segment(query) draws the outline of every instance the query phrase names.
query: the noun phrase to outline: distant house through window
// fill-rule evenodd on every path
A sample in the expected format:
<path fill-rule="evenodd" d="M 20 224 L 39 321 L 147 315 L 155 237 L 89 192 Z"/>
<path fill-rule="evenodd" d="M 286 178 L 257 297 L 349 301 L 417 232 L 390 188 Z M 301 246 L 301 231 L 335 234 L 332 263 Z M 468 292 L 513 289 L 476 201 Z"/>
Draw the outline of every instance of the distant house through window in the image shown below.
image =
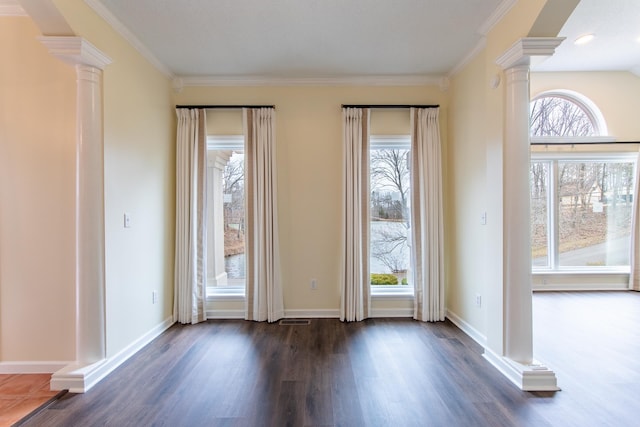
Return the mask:
<path fill-rule="evenodd" d="M 532 267 L 536 271 L 628 272 L 631 229 L 631 218 L 635 181 L 635 155 L 608 151 L 604 152 L 549 151 L 532 153 L 530 172 Z M 595 105 L 581 95 L 565 91 L 557 91 L 540 95 L 531 102 L 531 141 L 548 141 L 550 145 L 560 142 L 587 142 L 591 138 L 606 136 L 606 125 Z"/>
<path fill-rule="evenodd" d="M 243 294 L 245 287 L 245 216 L 244 173 L 244 136 L 209 136 L 207 140 L 207 202 L 208 210 L 207 233 L 207 282 L 210 294 Z"/>

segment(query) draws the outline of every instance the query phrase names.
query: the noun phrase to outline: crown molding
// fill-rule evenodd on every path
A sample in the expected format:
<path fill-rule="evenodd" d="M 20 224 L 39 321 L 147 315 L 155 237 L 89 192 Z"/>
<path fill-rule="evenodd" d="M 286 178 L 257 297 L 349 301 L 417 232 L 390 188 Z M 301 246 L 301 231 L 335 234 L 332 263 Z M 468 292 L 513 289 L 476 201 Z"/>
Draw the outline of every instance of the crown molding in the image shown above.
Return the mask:
<path fill-rule="evenodd" d="M 26 12 L 18 2 L 17 0 L 0 0 L 0 16 L 28 16 Z"/>
<path fill-rule="evenodd" d="M 38 38 L 48 49 L 50 54 L 72 65 L 87 65 L 102 69 L 112 62 L 110 58 L 86 40 L 81 37 L 69 36 L 44 36 Z"/>
<path fill-rule="evenodd" d="M 458 74 L 461 71 L 486 47 L 486 36 L 500 20 L 502 20 L 505 16 L 517 2 L 517 0 L 503 0 L 485 22 L 479 27 L 478 32 L 482 37 L 471 51 L 460 61 L 455 65 L 453 69 L 449 72 L 448 77 L 451 78 Z"/>
<path fill-rule="evenodd" d="M 484 36 L 486 36 L 500 20 L 502 20 L 505 16 L 517 2 L 517 0 L 503 0 L 489 17 L 484 22 L 478 29 L 478 33 Z"/>
<path fill-rule="evenodd" d="M 92 9 L 104 20 L 136 50 L 155 67 L 159 71 L 168 78 L 172 79 L 174 76 L 171 70 L 162 63 L 128 28 L 105 7 L 100 0 L 84 0 L 87 5 Z"/>
<path fill-rule="evenodd" d="M 515 43 L 502 55 L 496 60 L 496 64 L 505 69 L 521 65 L 530 65 L 531 57 L 547 57 L 553 55 L 556 49 L 565 38 L 563 37 L 531 37 L 529 38 L 522 38 Z"/>
<path fill-rule="evenodd" d="M 474 48 L 449 72 L 448 77 L 451 78 L 458 74 L 461 71 L 480 53 L 485 49 L 486 45 L 486 37 L 482 37 L 478 42 Z"/>
<path fill-rule="evenodd" d="M 180 83 L 179 87 L 194 86 L 416 86 L 441 85 L 443 76 L 416 75 L 404 75 L 333 77 L 286 77 L 264 76 L 242 76 L 226 75 L 224 76 L 177 76 L 176 81 Z"/>

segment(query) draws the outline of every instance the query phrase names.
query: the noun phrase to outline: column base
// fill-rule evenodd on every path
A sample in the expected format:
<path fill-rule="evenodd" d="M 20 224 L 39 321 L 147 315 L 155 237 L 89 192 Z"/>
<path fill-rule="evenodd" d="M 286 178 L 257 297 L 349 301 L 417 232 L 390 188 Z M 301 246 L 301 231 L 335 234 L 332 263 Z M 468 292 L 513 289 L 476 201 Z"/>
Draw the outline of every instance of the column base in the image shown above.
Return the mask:
<path fill-rule="evenodd" d="M 524 365 L 508 358 L 499 355 L 485 347 L 484 357 L 498 370 L 523 391 L 560 391 L 555 373 L 543 365 L 534 360 L 531 364 Z"/>
<path fill-rule="evenodd" d="M 50 387 L 51 390 L 67 390 L 72 393 L 83 393 L 87 391 L 96 384 L 110 372 L 106 359 L 92 364 L 71 364 L 56 372 L 51 376 Z"/>

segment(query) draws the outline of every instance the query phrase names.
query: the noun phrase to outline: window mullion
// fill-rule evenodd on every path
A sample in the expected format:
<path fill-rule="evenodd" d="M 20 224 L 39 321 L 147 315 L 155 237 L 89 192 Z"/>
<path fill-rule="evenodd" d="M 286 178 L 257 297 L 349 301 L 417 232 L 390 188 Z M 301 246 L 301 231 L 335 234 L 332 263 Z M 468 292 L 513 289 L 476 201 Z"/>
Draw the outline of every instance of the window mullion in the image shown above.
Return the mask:
<path fill-rule="evenodd" d="M 559 265 L 559 212 L 558 177 L 558 160 L 554 160 L 550 162 L 549 190 L 547 193 L 548 200 L 547 201 L 549 207 L 548 212 L 548 222 L 549 226 L 547 231 L 548 233 L 549 257 L 549 262 L 551 270 L 557 270 Z"/>

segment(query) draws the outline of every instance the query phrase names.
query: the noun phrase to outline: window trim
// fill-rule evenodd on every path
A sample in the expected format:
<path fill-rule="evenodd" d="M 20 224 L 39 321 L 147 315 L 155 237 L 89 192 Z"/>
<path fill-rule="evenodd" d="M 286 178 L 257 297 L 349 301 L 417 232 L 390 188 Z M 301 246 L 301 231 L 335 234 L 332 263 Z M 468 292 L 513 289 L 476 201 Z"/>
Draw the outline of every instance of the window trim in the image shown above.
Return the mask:
<path fill-rule="evenodd" d="M 591 266 L 559 266 L 559 257 L 557 253 L 559 229 L 559 223 L 556 218 L 557 210 L 556 190 L 547 191 L 547 215 L 548 227 L 554 229 L 552 234 L 548 232 L 548 265 L 543 267 L 531 265 L 532 275 L 572 275 L 605 275 L 630 274 L 630 266 L 603 266 L 599 267 Z M 532 152 L 530 162 L 545 161 L 550 163 L 548 180 L 550 188 L 557 189 L 557 168 L 558 162 L 602 161 L 627 162 L 634 164 L 634 173 L 639 166 L 637 160 L 637 152 L 619 152 L 582 152 L 578 153 L 558 152 Z M 637 181 L 634 185 L 640 185 Z"/>
<path fill-rule="evenodd" d="M 571 103 L 575 104 L 584 111 L 591 121 L 594 128 L 595 135 L 591 137 L 581 138 L 577 138 L 582 140 L 591 138 L 604 137 L 608 136 L 608 130 L 606 122 L 602 113 L 595 103 L 587 97 L 580 93 L 565 89 L 555 89 L 542 92 L 533 97 L 530 102 L 530 105 L 537 100 L 541 98 L 550 97 L 560 98 Z M 550 137 L 559 139 L 563 142 L 570 142 L 568 137 Z M 537 137 L 541 139 L 546 137 Z"/>
<path fill-rule="evenodd" d="M 369 283 L 370 294 L 373 299 L 392 299 L 413 300 L 415 295 L 413 284 L 409 285 L 372 285 Z M 395 135 L 370 135 L 369 140 L 369 150 L 374 149 L 411 149 L 411 134 L 397 134 Z"/>
<path fill-rule="evenodd" d="M 244 149 L 245 140 L 244 135 L 207 135 L 206 141 L 207 143 L 207 151 L 212 150 L 231 150 Z"/>
<path fill-rule="evenodd" d="M 219 301 L 223 300 L 228 301 L 245 301 L 246 297 L 246 283 L 244 280 L 242 284 L 223 286 L 225 287 L 209 286 L 206 287 L 206 291 L 207 301 L 215 300 Z M 245 139 L 244 135 L 207 135 L 206 141 L 207 145 L 207 152 L 221 150 L 244 150 L 245 146 Z"/>

